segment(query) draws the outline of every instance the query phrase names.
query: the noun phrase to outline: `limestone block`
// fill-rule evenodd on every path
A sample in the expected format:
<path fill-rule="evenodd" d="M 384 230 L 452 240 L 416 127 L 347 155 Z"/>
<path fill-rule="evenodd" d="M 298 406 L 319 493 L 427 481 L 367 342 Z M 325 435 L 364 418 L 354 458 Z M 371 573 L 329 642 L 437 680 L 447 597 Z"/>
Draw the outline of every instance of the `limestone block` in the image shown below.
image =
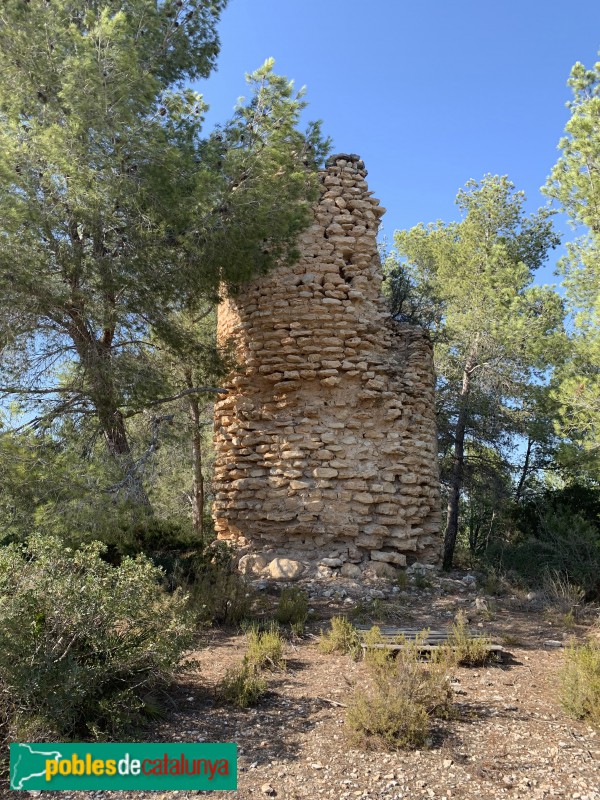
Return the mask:
<path fill-rule="evenodd" d="M 238 568 L 241 573 L 245 575 L 258 575 L 267 565 L 267 560 L 263 555 L 257 554 L 246 554 L 239 559 Z"/>
<path fill-rule="evenodd" d="M 279 557 L 272 560 L 268 565 L 267 570 L 271 578 L 278 580 L 298 580 L 306 569 L 301 562 L 291 559 Z"/>
<path fill-rule="evenodd" d="M 370 552 L 371 560 L 390 563 L 402 566 L 406 566 L 406 556 L 401 553 L 390 551 L 380 551 L 374 550 Z"/>
<path fill-rule="evenodd" d="M 333 478 L 338 475 L 338 471 L 335 469 L 324 467 L 317 467 L 312 473 L 315 478 Z"/>
<path fill-rule="evenodd" d="M 342 565 L 340 571 L 340 575 L 343 577 L 353 579 L 360 579 L 362 576 L 362 572 L 360 568 L 355 564 L 350 563 L 346 563 Z"/>
<path fill-rule="evenodd" d="M 385 562 L 371 561 L 365 569 L 365 577 L 372 577 L 385 578 L 393 580 L 398 577 L 398 570 L 392 564 Z"/>
<path fill-rule="evenodd" d="M 341 567 L 343 563 L 342 558 L 336 557 L 333 558 L 327 557 L 320 559 L 320 564 L 332 568 L 337 567 Z"/>

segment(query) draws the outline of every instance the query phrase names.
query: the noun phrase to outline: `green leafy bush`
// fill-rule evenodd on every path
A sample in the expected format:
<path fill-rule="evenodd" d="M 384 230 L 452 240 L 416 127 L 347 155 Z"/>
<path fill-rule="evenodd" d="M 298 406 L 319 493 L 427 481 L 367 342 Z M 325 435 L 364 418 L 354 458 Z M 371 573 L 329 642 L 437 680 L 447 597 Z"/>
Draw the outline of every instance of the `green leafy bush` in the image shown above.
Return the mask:
<path fill-rule="evenodd" d="M 242 708 L 248 707 L 255 704 L 267 691 L 268 685 L 263 676 L 263 670 L 286 669 L 286 661 L 283 654 L 285 643 L 276 624 L 272 623 L 267 629 L 261 630 L 255 626 L 249 627 L 247 651 L 241 662 L 228 669 L 220 684 L 220 696 L 227 702 Z"/>
<path fill-rule="evenodd" d="M 160 585 L 162 574 L 146 557 L 124 558 L 118 567 L 103 561 L 104 546 L 99 543 L 84 545 L 78 550 L 68 549 L 57 537 L 32 537 L 25 547 L 16 545 L 0 548 L 0 681 L 10 692 L 23 715 L 37 718 L 64 736 L 99 736 L 116 733 L 136 725 L 155 705 L 154 690 L 168 682 L 189 639 L 185 621 L 186 599 L 178 593 L 166 595 Z"/>
<path fill-rule="evenodd" d="M 563 706 L 569 714 L 579 719 L 584 719 L 595 725 L 600 727 L 600 643 L 590 638 L 585 644 L 571 647 L 566 653 L 566 659 L 561 676 L 561 699 Z"/>
<path fill-rule="evenodd" d="M 575 485 L 559 490 L 549 490 L 514 510 L 516 530 L 508 540 L 491 542 L 486 554 L 486 559 L 497 567 L 520 575 L 530 584 L 538 585 L 542 573 L 559 574 L 570 584 L 583 590 L 586 598 L 590 600 L 600 597 L 600 495 L 597 490 Z"/>
<path fill-rule="evenodd" d="M 391 686 L 389 692 L 383 694 L 379 688 L 371 687 L 365 692 L 356 693 L 347 709 L 346 723 L 352 745 L 370 748 L 384 747 L 389 749 L 420 748 L 426 744 L 430 730 L 430 722 L 426 709 Z"/>

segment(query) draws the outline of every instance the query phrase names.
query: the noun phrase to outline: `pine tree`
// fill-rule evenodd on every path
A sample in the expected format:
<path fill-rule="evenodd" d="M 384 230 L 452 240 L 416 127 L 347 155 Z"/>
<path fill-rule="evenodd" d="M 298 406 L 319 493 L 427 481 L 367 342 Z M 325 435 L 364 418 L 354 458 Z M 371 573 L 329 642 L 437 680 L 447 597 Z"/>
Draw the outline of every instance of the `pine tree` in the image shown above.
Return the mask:
<path fill-rule="evenodd" d="M 584 227 L 585 233 L 567 245 L 567 254 L 558 265 L 564 277 L 568 308 L 572 315 L 573 324 L 571 357 L 560 373 L 556 396 L 561 408 L 559 424 L 561 432 L 574 449 L 569 455 L 570 462 L 586 460 L 584 473 L 600 478 L 600 183 L 598 179 L 600 172 L 600 61 L 589 71 L 580 62 L 574 65 L 568 82 L 573 92 L 573 99 L 568 105 L 572 115 L 566 126 L 566 134 L 559 143 L 562 154 L 552 171 L 545 188 L 546 195 L 556 199 L 575 227 Z"/>
<path fill-rule="evenodd" d="M 536 376 L 540 381 L 551 362 L 560 339 L 563 312 L 560 299 L 552 289 L 531 285 L 534 273 L 559 240 L 552 229 L 548 208 L 526 217 L 523 209 L 524 197 L 506 177 L 486 175 L 481 182 L 469 181 L 456 200 L 464 218 L 458 223 L 422 225 L 395 235 L 396 249 L 403 262 L 391 279 L 401 304 L 395 308 L 396 313 L 416 317 L 431 331 L 435 342 L 435 362 L 438 379 L 438 419 L 442 452 L 447 455 L 448 508 L 444 552 L 444 568 L 451 569 L 459 524 L 459 512 L 470 443 L 476 459 L 490 446 L 497 453 L 510 444 L 510 438 L 517 428 L 523 403 Z"/>
<path fill-rule="evenodd" d="M 6 0 L 0 12 L 0 330 L 2 358 L 0 398 L 18 398 L 40 424 L 68 414 L 94 416 L 112 455 L 121 465 L 126 493 L 147 504 L 127 434 L 126 417 L 159 398 L 164 387 L 151 357 L 153 342 L 164 339 L 175 350 L 181 342 L 176 313 L 203 300 L 215 303 L 220 292 L 237 290 L 249 277 L 293 256 L 296 235 L 308 222 L 308 208 L 316 192 L 316 168 L 325 148 L 316 125 L 303 134 L 297 127 L 304 102 L 288 81 L 273 74 L 271 61 L 250 77 L 254 93 L 226 126 L 204 139 L 201 132 L 205 103 L 187 84 L 211 73 L 218 51 L 216 25 L 225 0 Z"/>

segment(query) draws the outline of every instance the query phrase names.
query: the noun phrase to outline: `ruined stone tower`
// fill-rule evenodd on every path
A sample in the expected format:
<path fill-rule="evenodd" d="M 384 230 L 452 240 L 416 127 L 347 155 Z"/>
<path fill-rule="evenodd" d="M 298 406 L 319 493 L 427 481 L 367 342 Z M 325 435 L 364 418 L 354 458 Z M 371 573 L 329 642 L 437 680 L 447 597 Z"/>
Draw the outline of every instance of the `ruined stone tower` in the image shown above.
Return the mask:
<path fill-rule="evenodd" d="M 420 328 L 392 320 L 381 293 L 381 272 L 375 236 L 384 210 L 368 190 L 364 163 L 355 155 L 332 156 L 322 177 L 322 190 L 313 225 L 299 239 L 301 258 L 295 265 L 276 270 L 245 288 L 239 297 L 221 304 L 217 326 L 221 341 L 233 336 L 242 368 L 226 385 L 230 393 L 215 406 L 216 467 L 214 516 L 219 537 L 230 540 L 244 553 L 259 554 L 250 561 L 255 572 L 280 556 L 299 562 L 292 573 L 321 574 L 342 566 L 342 574 L 358 578 L 360 569 L 382 574 L 414 561 L 437 563 L 440 550 L 440 504 L 434 411 L 432 350 L 428 337 Z"/>

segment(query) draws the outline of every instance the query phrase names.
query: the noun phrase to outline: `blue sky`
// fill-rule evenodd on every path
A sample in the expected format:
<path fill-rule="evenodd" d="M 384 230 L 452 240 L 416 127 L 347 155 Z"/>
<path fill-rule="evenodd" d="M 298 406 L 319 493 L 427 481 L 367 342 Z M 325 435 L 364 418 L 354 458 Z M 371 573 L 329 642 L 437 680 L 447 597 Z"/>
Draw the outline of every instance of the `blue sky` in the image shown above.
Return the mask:
<path fill-rule="evenodd" d="M 592 66 L 600 48 L 600 2 L 581 0 L 570 9 L 563 3 L 538 0 L 505 0 L 502 4 L 469 0 L 429 0 L 425 2 L 331 0 L 231 0 L 220 25 L 221 49 L 217 72 L 199 86 L 210 106 L 208 126 L 228 118 L 238 96 L 245 93 L 244 73 L 253 71 L 270 55 L 276 59 L 276 71 L 307 87 L 308 118 L 323 120 L 324 132 L 333 138 L 335 152 L 357 152 L 366 162 L 370 187 L 388 210 L 384 218 L 384 233 L 390 240 L 394 230 L 438 219 L 457 219 L 456 191 L 470 178 L 480 179 L 484 173 L 505 174 L 527 194 L 530 210 L 546 202 L 539 191 L 557 157 L 557 144 L 569 115 L 565 105 L 571 95 L 566 83 L 572 65 L 578 60 Z M 552 263 L 538 277 L 552 281 Z M 563 220 L 558 221 L 559 229 L 572 236 Z"/>

